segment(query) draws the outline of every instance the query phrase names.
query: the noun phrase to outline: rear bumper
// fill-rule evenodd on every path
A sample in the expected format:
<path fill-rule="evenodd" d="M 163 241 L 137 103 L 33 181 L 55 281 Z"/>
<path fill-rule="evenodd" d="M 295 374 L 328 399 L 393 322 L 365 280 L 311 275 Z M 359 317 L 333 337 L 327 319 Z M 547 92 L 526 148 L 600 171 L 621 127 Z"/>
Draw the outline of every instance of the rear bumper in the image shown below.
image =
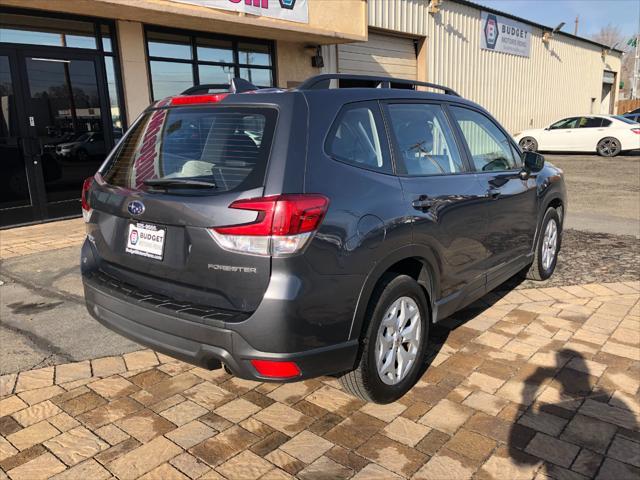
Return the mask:
<path fill-rule="evenodd" d="M 213 369 L 220 368 L 223 362 L 237 377 L 261 381 L 274 381 L 274 379 L 260 376 L 250 363 L 251 359 L 294 361 L 300 369 L 301 376 L 280 381 L 294 381 L 347 371 L 354 367 L 358 349 L 358 341 L 354 340 L 299 352 L 271 353 L 254 349 L 243 336 L 232 328 L 222 328 L 177 317 L 140 305 L 135 301 L 117 293 L 109 291 L 92 281 L 90 276 L 83 275 L 85 298 L 88 311 L 95 319 L 108 328 L 139 343 L 165 354 L 204 368 Z M 273 334 L 285 335 L 288 333 L 274 331 Z"/>

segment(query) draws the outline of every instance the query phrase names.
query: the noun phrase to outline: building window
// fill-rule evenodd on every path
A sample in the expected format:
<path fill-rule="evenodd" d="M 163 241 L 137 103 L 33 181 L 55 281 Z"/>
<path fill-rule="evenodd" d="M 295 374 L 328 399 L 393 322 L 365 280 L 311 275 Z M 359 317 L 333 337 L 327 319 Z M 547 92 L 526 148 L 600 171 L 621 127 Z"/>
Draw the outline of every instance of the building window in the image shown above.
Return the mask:
<path fill-rule="evenodd" d="M 26 14 L 10 11 L 1 11 L 0 16 L 0 43 L 20 45 L 29 45 L 53 47 L 62 47 L 66 49 L 72 49 L 91 50 L 102 58 L 107 82 L 108 102 L 110 109 L 113 133 L 116 140 L 122 135 L 125 125 L 121 104 L 119 78 L 117 71 L 117 59 L 115 55 L 113 44 L 114 40 L 113 22 L 100 20 L 76 20 L 57 16 Z"/>
<path fill-rule="evenodd" d="M 212 91 L 224 91 L 228 89 L 232 78 L 240 77 L 249 81 L 259 87 L 270 87 L 274 85 L 273 56 L 273 43 L 269 41 L 240 39 L 232 37 L 208 36 L 201 33 L 190 34 L 146 27 L 146 38 L 153 101 L 177 94 L 194 85 L 207 84 L 213 85 Z"/>

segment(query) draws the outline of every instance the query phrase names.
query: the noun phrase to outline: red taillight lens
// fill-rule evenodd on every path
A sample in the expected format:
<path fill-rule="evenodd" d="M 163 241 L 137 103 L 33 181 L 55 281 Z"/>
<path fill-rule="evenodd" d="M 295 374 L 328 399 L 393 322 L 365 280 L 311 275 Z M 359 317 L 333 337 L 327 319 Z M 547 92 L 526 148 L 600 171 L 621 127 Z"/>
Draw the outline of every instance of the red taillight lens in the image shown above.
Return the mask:
<path fill-rule="evenodd" d="M 170 104 L 174 106 L 177 105 L 186 105 L 208 103 L 215 103 L 219 102 L 225 98 L 230 93 L 220 93 L 218 94 L 192 95 L 178 96 L 171 98 Z"/>
<path fill-rule="evenodd" d="M 286 194 L 275 196 L 240 200 L 232 203 L 229 208 L 254 211 L 258 212 L 257 219 L 252 223 L 212 228 L 210 231 L 214 239 L 225 249 L 241 253 L 260 255 L 287 256 L 301 251 L 324 218 L 329 204 L 329 199 L 321 195 L 311 194 Z"/>
<path fill-rule="evenodd" d="M 82 186 L 81 199 L 81 203 L 83 216 L 86 222 L 90 219 L 91 210 L 92 210 L 90 205 L 88 196 L 89 190 L 93 184 L 94 180 L 94 177 L 90 177 L 85 179 Z"/>
<path fill-rule="evenodd" d="M 260 375 L 264 377 L 284 379 L 300 376 L 301 373 L 299 367 L 294 362 L 286 361 L 256 360 L 251 360 L 251 363 L 258 373 Z"/>
<path fill-rule="evenodd" d="M 636 134 L 640 134 L 640 128 L 632 128 L 631 131 Z"/>
<path fill-rule="evenodd" d="M 319 195 L 301 195 L 283 195 L 235 201 L 228 207 L 235 209 L 258 211 L 259 215 L 255 222 L 248 224 L 214 228 L 218 233 L 234 235 L 292 235 L 315 231 L 325 215 L 329 202 L 326 197 Z"/>

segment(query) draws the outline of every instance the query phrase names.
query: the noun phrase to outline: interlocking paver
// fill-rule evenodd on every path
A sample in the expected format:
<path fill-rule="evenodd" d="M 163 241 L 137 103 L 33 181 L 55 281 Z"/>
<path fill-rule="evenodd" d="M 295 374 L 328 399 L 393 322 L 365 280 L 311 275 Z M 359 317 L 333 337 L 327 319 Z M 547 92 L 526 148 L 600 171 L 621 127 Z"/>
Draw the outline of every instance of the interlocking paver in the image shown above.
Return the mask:
<path fill-rule="evenodd" d="M 565 467 L 571 465 L 579 450 L 578 446 L 558 439 L 542 433 L 537 433 L 526 448 L 525 452 L 558 465 Z"/>
<path fill-rule="evenodd" d="M 36 404 L 15 413 L 12 416 L 16 421 L 24 427 L 32 425 L 55 415 L 61 412 L 61 409 L 50 401 L 48 400 L 43 402 Z"/>
<path fill-rule="evenodd" d="M 66 391 L 63 388 L 57 385 L 53 385 L 51 386 L 33 390 L 29 390 L 18 393 L 18 396 L 24 401 L 30 405 L 33 405 L 50 399 Z"/>
<path fill-rule="evenodd" d="M 50 453 L 45 453 L 40 456 L 13 469 L 7 472 L 12 480 L 42 480 L 50 478 L 52 476 L 65 470 L 66 466 Z"/>
<path fill-rule="evenodd" d="M 236 379 L 222 370 L 206 371 L 148 350 L 14 374 L 0 377 L 0 468 L 12 478 L 106 478 L 179 479 L 266 478 L 394 478 L 495 478 L 532 479 L 637 478 L 640 474 L 640 302 L 640 283 L 518 290 L 505 296 L 490 294 L 478 304 L 483 311 L 459 327 L 460 321 L 452 318 L 434 327 L 434 335 L 441 344 L 429 346 L 430 367 L 405 398 L 387 405 L 368 404 L 345 393 L 334 377 L 281 385 Z"/>
<path fill-rule="evenodd" d="M 473 415 L 474 410 L 468 407 L 449 401 L 451 400 L 444 399 L 428 412 L 420 419 L 421 423 L 449 434 L 452 434 Z"/>
<path fill-rule="evenodd" d="M 187 449 L 207 439 L 216 434 L 216 431 L 207 425 L 198 421 L 193 421 L 174 430 L 166 434 L 167 438 L 171 439 L 175 443 L 181 446 L 182 448 Z"/>
<path fill-rule="evenodd" d="M 117 477 L 123 480 L 134 479 L 151 470 L 181 453 L 180 447 L 163 437 L 156 437 L 148 443 L 144 444 L 120 457 L 107 465 L 107 468 Z"/>
<path fill-rule="evenodd" d="M 67 465 L 72 466 L 110 447 L 109 445 L 84 427 L 79 426 L 45 442 L 44 445 L 61 460 Z"/>
<path fill-rule="evenodd" d="M 53 384 L 54 376 L 54 367 L 45 367 L 47 368 L 38 369 L 20 373 L 18 377 L 15 389 L 16 393 L 26 390 L 31 390 L 50 386 Z"/>
<path fill-rule="evenodd" d="M 186 452 L 173 458 L 170 462 L 173 466 L 193 480 L 194 479 L 200 477 L 211 470 L 205 463 L 200 461 L 192 455 Z"/>
<path fill-rule="evenodd" d="M 231 480 L 253 480 L 258 478 L 273 468 L 272 464 L 249 451 L 244 451 L 239 454 L 218 467 L 216 470 L 225 477 Z"/>
<path fill-rule="evenodd" d="M 7 436 L 7 440 L 16 448 L 21 451 L 35 445 L 43 442 L 61 433 L 47 421 L 42 421 L 18 431 Z"/>
<path fill-rule="evenodd" d="M 409 446 L 413 447 L 423 439 L 432 429 L 402 417 L 398 417 L 385 427 L 384 432 L 388 437 Z"/>

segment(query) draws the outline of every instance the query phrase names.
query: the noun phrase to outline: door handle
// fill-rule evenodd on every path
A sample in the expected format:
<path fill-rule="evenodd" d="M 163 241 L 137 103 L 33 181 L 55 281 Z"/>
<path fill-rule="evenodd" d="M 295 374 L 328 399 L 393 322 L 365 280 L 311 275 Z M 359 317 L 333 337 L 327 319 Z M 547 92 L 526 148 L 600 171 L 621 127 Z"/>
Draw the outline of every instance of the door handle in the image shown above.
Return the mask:
<path fill-rule="evenodd" d="M 487 197 L 494 200 L 500 197 L 501 196 L 501 192 L 499 189 L 495 188 L 489 188 L 487 191 Z"/>
<path fill-rule="evenodd" d="M 430 199 L 429 197 L 425 195 L 421 195 L 411 203 L 414 209 L 425 211 L 430 209 L 434 204 L 434 200 Z"/>

